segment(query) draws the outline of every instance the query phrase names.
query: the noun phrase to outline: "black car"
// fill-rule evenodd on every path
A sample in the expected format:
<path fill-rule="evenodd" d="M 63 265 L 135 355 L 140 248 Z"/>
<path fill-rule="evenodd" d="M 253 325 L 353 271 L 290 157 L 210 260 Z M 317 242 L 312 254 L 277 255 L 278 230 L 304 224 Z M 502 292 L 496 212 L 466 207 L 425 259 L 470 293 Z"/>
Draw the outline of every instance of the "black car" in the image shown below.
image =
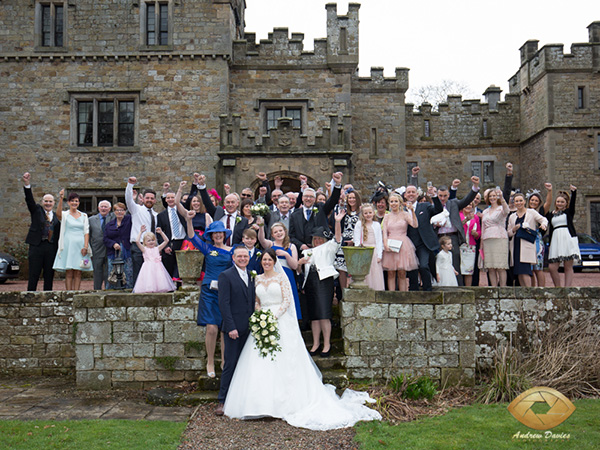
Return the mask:
<path fill-rule="evenodd" d="M 584 268 L 593 268 L 600 269 L 600 243 L 588 234 L 578 233 L 579 246 L 581 257 L 581 261 L 574 264 L 574 271 L 580 271 Z"/>
<path fill-rule="evenodd" d="M 0 251 L 0 284 L 6 283 L 6 280 L 16 278 L 18 277 L 20 268 L 19 263 L 15 258 L 8 254 Z"/>

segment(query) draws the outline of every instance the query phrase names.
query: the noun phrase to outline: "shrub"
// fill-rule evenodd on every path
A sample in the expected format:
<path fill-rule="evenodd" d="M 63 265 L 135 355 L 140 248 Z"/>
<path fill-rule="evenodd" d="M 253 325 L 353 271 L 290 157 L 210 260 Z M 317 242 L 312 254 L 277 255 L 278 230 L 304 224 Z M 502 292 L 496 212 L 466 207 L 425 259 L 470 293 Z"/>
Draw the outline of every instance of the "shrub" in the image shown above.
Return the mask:
<path fill-rule="evenodd" d="M 409 375 L 401 374 L 400 375 L 391 379 L 390 384 L 391 389 L 400 394 L 401 398 L 415 400 L 424 398 L 430 400 L 437 394 L 437 383 L 427 376 L 413 377 Z"/>

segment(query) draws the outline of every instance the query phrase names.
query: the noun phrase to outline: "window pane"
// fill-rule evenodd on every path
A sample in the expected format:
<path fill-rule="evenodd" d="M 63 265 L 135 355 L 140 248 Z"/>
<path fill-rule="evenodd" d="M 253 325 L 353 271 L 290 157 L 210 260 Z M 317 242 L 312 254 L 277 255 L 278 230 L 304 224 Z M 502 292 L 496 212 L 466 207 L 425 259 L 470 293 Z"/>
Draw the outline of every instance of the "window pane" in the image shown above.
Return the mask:
<path fill-rule="evenodd" d="M 168 45 L 168 4 L 160 4 L 160 45 Z"/>
<path fill-rule="evenodd" d="M 119 116 L 118 139 L 118 146 L 134 146 L 134 133 L 135 129 L 134 125 L 135 117 L 135 102 L 131 101 L 121 101 L 119 104 Z"/>
<path fill-rule="evenodd" d="M 55 6 L 55 41 L 54 46 L 63 46 L 63 31 L 64 27 L 63 10 L 63 6 Z"/>
<path fill-rule="evenodd" d="M 95 209 L 93 205 L 93 199 L 92 197 L 84 196 L 80 196 L 80 203 L 78 209 L 83 212 L 84 212 L 89 215 L 94 213 Z"/>
<path fill-rule="evenodd" d="M 287 108 L 286 111 L 286 116 L 291 118 L 292 120 L 292 126 L 295 128 L 301 128 L 301 109 L 293 109 Z"/>
<path fill-rule="evenodd" d="M 486 183 L 495 181 L 494 180 L 494 166 L 492 161 L 484 161 L 483 164 L 484 178 L 484 182 Z"/>
<path fill-rule="evenodd" d="M 50 5 L 42 5 L 42 24 L 41 28 L 42 34 L 42 46 L 52 46 L 51 11 Z"/>
<path fill-rule="evenodd" d="M 471 175 L 474 176 L 481 178 L 481 162 L 472 162 L 471 165 Z"/>
<path fill-rule="evenodd" d="M 267 130 L 275 128 L 277 128 L 277 119 L 281 117 L 282 117 L 282 109 L 268 109 L 267 112 Z"/>
<path fill-rule="evenodd" d="M 93 145 L 93 102 L 78 102 L 78 145 L 83 146 Z"/>
<path fill-rule="evenodd" d="M 482 129 L 483 138 L 484 137 L 488 137 L 488 124 L 487 120 L 483 120 Z"/>
<path fill-rule="evenodd" d="M 113 145 L 113 137 L 114 131 L 113 127 L 114 119 L 114 104 L 112 101 L 108 102 L 98 102 L 98 145 Z"/>
<path fill-rule="evenodd" d="M 424 136 L 426 137 L 430 137 L 431 133 L 430 128 L 430 122 L 429 120 L 425 120 L 424 123 Z"/>
<path fill-rule="evenodd" d="M 156 13 L 154 4 L 147 4 L 147 21 L 146 25 L 147 35 L 147 45 L 156 45 Z"/>

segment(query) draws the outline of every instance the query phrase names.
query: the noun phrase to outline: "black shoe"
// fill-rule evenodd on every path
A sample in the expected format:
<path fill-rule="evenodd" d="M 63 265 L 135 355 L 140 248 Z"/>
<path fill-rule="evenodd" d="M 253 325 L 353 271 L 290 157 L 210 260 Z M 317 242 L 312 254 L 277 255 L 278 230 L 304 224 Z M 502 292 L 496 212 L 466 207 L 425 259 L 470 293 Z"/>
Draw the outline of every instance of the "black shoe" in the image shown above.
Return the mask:
<path fill-rule="evenodd" d="M 309 351 L 309 354 L 312 356 L 316 356 L 319 352 L 321 348 L 321 346 L 320 346 L 314 351 Z"/>
<path fill-rule="evenodd" d="M 329 351 L 325 352 L 321 352 L 320 355 L 321 357 L 326 358 L 330 356 L 331 348 Z"/>

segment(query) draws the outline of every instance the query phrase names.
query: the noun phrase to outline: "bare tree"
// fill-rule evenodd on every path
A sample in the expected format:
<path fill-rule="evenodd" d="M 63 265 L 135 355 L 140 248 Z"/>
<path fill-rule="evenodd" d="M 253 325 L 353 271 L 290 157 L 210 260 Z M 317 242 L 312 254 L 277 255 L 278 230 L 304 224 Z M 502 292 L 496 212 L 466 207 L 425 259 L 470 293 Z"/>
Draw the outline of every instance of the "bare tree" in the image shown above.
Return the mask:
<path fill-rule="evenodd" d="M 447 102 L 448 95 L 461 95 L 464 99 L 477 97 L 473 92 L 469 85 L 453 80 L 443 80 L 438 84 L 432 84 L 409 89 L 407 93 L 407 103 L 412 103 L 416 106 L 426 102 L 432 104 L 436 109 L 439 104 Z"/>

